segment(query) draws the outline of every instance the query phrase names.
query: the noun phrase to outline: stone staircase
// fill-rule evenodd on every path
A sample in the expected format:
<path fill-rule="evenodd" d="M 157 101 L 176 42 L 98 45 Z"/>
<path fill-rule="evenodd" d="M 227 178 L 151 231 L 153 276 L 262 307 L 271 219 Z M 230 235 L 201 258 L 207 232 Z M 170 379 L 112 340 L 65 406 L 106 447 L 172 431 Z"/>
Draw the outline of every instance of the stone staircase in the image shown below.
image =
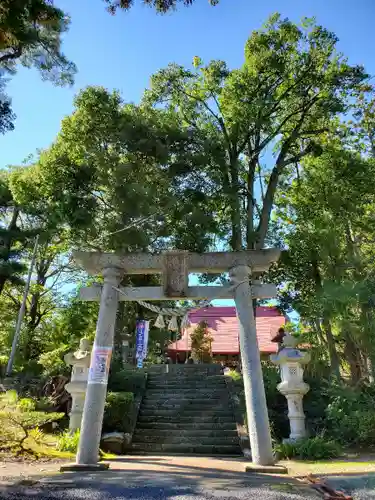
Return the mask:
<path fill-rule="evenodd" d="M 148 376 L 148 382 L 146 392 L 139 413 L 136 428 L 133 436 L 132 447 L 133 452 L 150 453 L 182 453 L 216 455 L 221 454 L 240 455 L 241 451 L 233 411 L 224 377 L 220 372 L 220 367 L 216 365 L 165 365 L 153 367 Z M 165 373 L 168 368 L 169 372 Z"/>

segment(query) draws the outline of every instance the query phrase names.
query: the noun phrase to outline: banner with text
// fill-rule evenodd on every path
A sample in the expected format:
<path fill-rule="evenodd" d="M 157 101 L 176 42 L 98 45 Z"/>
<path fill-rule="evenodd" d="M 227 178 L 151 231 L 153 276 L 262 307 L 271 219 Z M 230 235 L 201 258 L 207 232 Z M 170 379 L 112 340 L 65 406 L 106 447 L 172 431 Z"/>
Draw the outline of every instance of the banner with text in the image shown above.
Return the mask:
<path fill-rule="evenodd" d="M 148 348 L 149 328 L 149 321 L 143 320 L 138 320 L 136 323 L 136 352 L 135 356 L 137 360 L 137 367 L 142 368 L 143 366 L 143 361 L 147 355 Z"/>

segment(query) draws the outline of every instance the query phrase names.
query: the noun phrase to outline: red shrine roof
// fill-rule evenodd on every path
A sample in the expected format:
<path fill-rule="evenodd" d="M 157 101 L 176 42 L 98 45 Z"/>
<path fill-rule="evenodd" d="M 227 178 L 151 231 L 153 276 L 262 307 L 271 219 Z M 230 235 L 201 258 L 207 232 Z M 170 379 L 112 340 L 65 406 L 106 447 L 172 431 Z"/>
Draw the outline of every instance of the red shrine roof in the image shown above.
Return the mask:
<path fill-rule="evenodd" d="M 209 332 L 213 339 L 212 346 L 212 354 L 239 354 L 239 327 L 235 307 L 209 307 L 189 314 L 189 319 L 191 324 L 183 333 L 181 339 L 173 343 L 169 347 L 169 351 L 182 352 L 191 350 L 191 343 L 190 334 L 202 320 L 208 323 Z M 275 307 L 258 307 L 256 316 L 257 336 L 260 352 L 265 353 L 275 353 L 277 349 L 277 344 L 271 342 L 272 337 L 276 335 L 279 328 L 285 325 L 286 319 Z"/>

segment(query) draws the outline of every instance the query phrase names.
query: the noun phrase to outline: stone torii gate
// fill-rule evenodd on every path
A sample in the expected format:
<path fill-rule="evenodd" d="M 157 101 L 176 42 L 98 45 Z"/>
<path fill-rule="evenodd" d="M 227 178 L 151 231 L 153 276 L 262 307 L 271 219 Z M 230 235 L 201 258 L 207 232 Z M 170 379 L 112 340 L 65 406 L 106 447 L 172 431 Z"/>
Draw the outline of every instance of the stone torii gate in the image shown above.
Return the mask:
<path fill-rule="evenodd" d="M 98 467 L 98 456 L 107 386 L 109 366 L 113 347 L 114 331 L 117 309 L 119 300 L 160 300 L 234 298 L 240 327 L 240 344 L 249 434 L 253 463 L 257 465 L 270 465 L 274 462 L 260 358 L 256 334 L 256 326 L 252 302 L 252 298 L 270 298 L 276 295 L 275 285 L 262 285 L 257 282 L 251 283 L 251 273 L 258 275 L 268 270 L 271 264 L 278 260 L 280 252 L 276 248 L 256 251 L 221 252 L 198 254 L 181 251 L 172 251 L 156 255 L 141 253 L 122 254 L 74 251 L 74 260 L 91 275 L 101 275 L 105 278 L 102 286 L 94 286 L 81 289 L 81 300 L 100 301 L 100 306 L 94 346 L 91 357 L 89 377 L 82 420 L 81 434 L 76 461 L 76 468 Z M 220 287 L 196 286 L 188 287 L 188 273 L 223 273 L 230 272 L 230 286 Z M 121 289 L 121 294 L 116 290 L 125 274 L 129 275 L 142 274 L 162 274 L 162 287 L 126 287 Z"/>

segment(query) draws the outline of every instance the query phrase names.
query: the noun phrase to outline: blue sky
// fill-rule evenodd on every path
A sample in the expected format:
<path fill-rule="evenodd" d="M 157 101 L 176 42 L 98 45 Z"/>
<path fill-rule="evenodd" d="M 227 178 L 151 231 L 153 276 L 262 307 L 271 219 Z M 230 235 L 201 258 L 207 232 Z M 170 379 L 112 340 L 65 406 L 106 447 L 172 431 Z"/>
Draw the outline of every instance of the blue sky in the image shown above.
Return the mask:
<path fill-rule="evenodd" d="M 224 59 L 232 68 L 242 64 L 244 44 L 251 31 L 259 27 L 271 13 L 278 11 L 295 21 L 304 16 L 316 16 L 319 22 L 336 33 L 340 39 L 339 47 L 349 58 L 350 62 L 364 64 L 368 72 L 375 74 L 374 48 L 375 44 L 375 0 L 223 0 L 214 8 L 210 7 L 207 0 L 197 0 L 192 8 L 181 8 L 176 12 L 163 16 L 157 15 L 150 9 L 142 5 L 140 0 L 135 0 L 136 6 L 129 12 L 113 17 L 106 13 L 102 0 L 55 0 L 56 4 L 71 15 L 72 23 L 69 33 L 65 36 L 64 53 L 77 64 L 79 72 L 73 88 L 57 88 L 48 82 L 43 82 L 36 71 L 21 68 L 18 73 L 8 84 L 8 92 L 13 100 L 13 108 L 17 115 L 16 130 L 0 137 L 1 165 L 19 164 L 37 149 L 48 147 L 58 132 L 61 119 L 71 112 L 73 97 L 81 89 L 89 85 L 102 85 L 110 89 L 119 89 L 125 100 L 137 102 L 148 83 L 150 75 L 170 62 L 174 62 L 189 65 L 196 54 L 206 60 L 217 58 Z"/>

